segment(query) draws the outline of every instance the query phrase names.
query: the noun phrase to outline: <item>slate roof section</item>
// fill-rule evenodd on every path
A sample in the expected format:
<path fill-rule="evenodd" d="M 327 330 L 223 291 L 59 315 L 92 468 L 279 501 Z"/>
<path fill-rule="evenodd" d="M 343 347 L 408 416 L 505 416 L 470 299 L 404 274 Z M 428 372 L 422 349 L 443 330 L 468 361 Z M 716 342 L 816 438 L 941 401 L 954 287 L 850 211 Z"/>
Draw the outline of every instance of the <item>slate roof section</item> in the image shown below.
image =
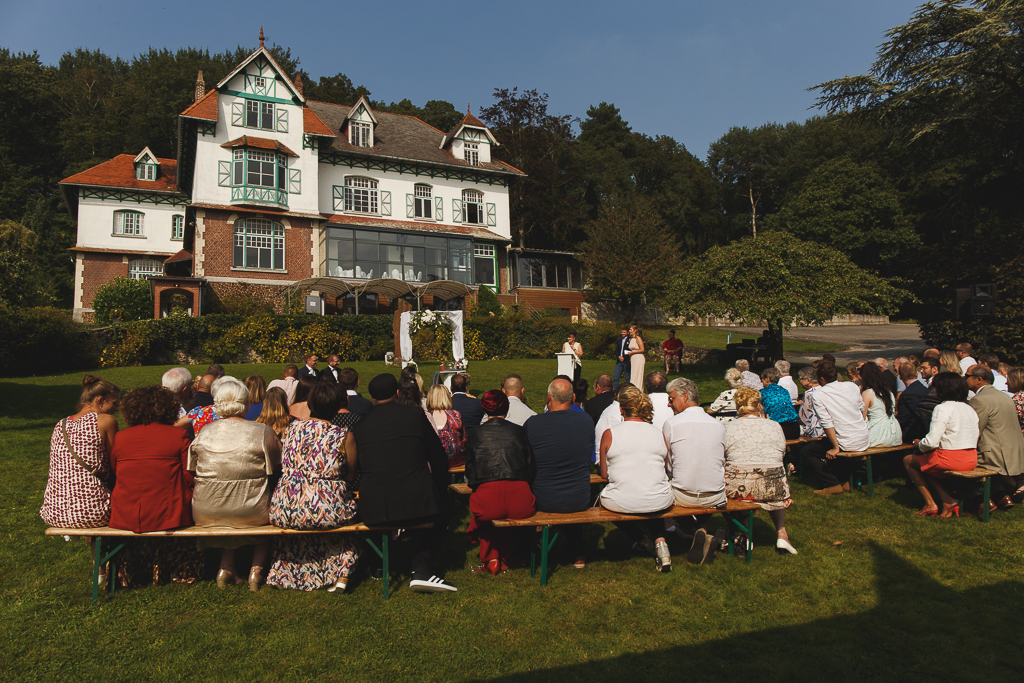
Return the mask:
<path fill-rule="evenodd" d="M 223 148 L 245 147 L 278 151 L 290 156 L 298 158 L 297 154 L 278 141 L 251 136 L 242 136 L 233 140 L 227 142 L 220 145 Z"/>
<path fill-rule="evenodd" d="M 440 148 L 445 137 L 444 133 L 414 117 L 378 111 L 373 112 L 379 121 L 374 130 L 374 146 L 369 148 L 354 146 L 348 143 L 347 137 L 341 133 L 352 107 L 308 100 L 307 105 L 330 129 L 339 131 L 331 145 L 332 150 L 349 155 L 368 157 L 380 157 L 424 163 L 430 165 L 456 167 L 471 170 L 517 176 L 526 175 L 501 161 L 492 161 L 474 166 L 461 159 L 455 158 L 448 150 Z"/>
<path fill-rule="evenodd" d="M 337 226 L 344 225 L 354 227 L 373 228 L 403 231 L 422 232 L 460 236 L 503 242 L 512 241 L 507 238 L 482 227 L 456 224 L 406 221 L 341 214 L 322 214 L 329 224 Z"/>
<path fill-rule="evenodd" d="M 218 122 L 219 112 L 218 93 L 216 89 L 213 88 L 179 115 L 183 117 Z"/>
<path fill-rule="evenodd" d="M 303 117 L 304 133 L 311 135 L 334 137 L 336 133 L 323 122 L 317 114 L 307 107 L 303 107 Z"/>
<path fill-rule="evenodd" d="M 134 155 L 122 154 L 110 160 L 68 177 L 61 181 L 60 185 L 71 185 L 125 189 L 162 193 L 179 193 L 176 181 L 177 160 L 160 158 L 157 177 L 154 181 L 141 180 L 136 178 Z"/>

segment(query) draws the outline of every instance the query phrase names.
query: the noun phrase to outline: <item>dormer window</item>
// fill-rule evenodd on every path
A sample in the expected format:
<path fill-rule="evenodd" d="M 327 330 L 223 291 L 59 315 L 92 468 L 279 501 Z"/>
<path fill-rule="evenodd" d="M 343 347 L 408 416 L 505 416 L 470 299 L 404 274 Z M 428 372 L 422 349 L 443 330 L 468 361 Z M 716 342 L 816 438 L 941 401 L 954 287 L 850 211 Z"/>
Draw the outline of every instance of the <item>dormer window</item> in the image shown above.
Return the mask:
<path fill-rule="evenodd" d="M 372 126 L 368 123 L 352 121 L 349 129 L 350 137 L 350 144 L 359 147 L 372 147 Z"/>
<path fill-rule="evenodd" d="M 473 143 L 467 142 L 464 145 L 464 150 L 465 160 L 469 165 L 478 166 L 479 164 L 479 144 L 474 142 Z"/>
<path fill-rule="evenodd" d="M 374 132 L 378 121 L 370 107 L 369 101 L 365 97 L 361 97 L 350 110 L 346 118 L 348 130 L 348 143 L 355 147 L 371 148 L 375 145 Z"/>
<path fill-rule="evenodd" d="M 134 159 L 136 174 L 137 179 L 145 181 L 155 181 L 157 176 L 157 170 L 158 162 L 147 147 Z"/>

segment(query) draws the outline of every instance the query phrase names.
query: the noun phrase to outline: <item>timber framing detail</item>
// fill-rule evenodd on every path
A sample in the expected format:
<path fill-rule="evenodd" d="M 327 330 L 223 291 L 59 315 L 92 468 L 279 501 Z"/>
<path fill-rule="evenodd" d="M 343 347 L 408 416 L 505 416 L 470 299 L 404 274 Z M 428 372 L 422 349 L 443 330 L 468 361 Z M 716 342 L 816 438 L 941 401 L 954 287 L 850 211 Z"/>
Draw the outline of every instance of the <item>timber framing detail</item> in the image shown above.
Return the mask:
<path fill-rule="evenodd" d="M 320 162 L 336 166 L 345 166 L 352 169 L 380 172 L 391 172 L 435 179 L 455 180 L 461 182 L 468 182 L 506 187 L 509 180 L 499 176 L 459 169 L 447 169 L 428 166 L 407 161 L 382 159 L 375 160 L 349 157 L 321 149 L 320 154 Z"/>
<path fill-rule="evenodd" d="M 157 194 L 111 189 L 89 188 L 80 188 L 80 199 L 88 199 L 123 202 L 125 203 L 165 205 L 185 207 L 189 205 L 188 199 L 182 196 Z"/>

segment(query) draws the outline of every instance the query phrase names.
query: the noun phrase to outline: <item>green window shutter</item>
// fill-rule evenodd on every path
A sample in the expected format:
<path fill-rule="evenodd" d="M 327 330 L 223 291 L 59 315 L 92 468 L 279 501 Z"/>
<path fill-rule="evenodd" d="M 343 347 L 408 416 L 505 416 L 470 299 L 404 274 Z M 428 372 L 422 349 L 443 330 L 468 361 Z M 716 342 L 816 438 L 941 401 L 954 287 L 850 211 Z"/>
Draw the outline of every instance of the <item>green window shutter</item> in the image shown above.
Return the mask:
<path fill-rule="evenodd" d="M 245 102 L 244 101 L 238 101 L 232 102 L 232 111 L 231 124 L 234 126 L 244 126 L 245 116 Z"/>
<path fill-rule="evenodd" d="M 381 214 L 385 216 L 392 216 L 391 203 L 391 191 L 380 191 Z"/>
<path fill-rule="evenodd" d="M 443 198 L 437 195 L 434 199 L 434 219 L 438 221 L 443 220 Z"/>
<path fill-rule="evenodd" d="M 452 221 L 458 223 L 462 222 L 463 215 L 462 200 L 460 199 L 453 199 Z"/>
<path fill-rule="evenodd" d="M 276 109 L 276 128 L 277 132 L 286 133 L 288 132 L 288 110 L 278 106 Z"/>
<path fill-rule="evenodd" d="M 231 187 L 231 161 L 218 161 L 218 185 L 222 187 Z"/>
<path fill-rule="evenodd" d="M 301 193 L 301 173 L 300 169 L 289 169 L 289 174 L 288 193 L 299 194 Z"/>
<path fill-rule="evenodd" d="M 406 194 L 406 218 L 415 218 L 415 199 L 413 194 Z"/>
<path fill-rule="evenodd" d="M 486 225 L 490 227 L 496 226 L 496 208 L 495 204 L 491 203 L 486 203 Z"/>
<path fill-rule="evenodd" d="M 333 186 L 333 208 L 335 211 L 339 211 L 343 210 L 344 204 L 344 186 Z"/>

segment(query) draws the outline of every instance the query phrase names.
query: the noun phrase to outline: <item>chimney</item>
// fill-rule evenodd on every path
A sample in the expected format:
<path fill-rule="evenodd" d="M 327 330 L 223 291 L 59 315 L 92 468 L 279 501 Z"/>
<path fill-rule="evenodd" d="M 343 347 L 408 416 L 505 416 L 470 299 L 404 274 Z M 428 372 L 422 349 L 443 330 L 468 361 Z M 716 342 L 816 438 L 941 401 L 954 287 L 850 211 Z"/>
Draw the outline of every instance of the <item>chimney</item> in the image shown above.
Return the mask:
<path fill-rule="evenodd" d="M 195 86 L 195 101 L 200 100 L 205 94 L 205 83 L 203 79 L 203 74 L 202 70 L 198 70 L 198 75 Z"/>
<path fill-rule="evenodd" d="M 294 78 L 294 83 L 300 95 L 304 95 L 303 91 L 304 87 L 302 78 L 300 74 L 296 74 Z"/>

